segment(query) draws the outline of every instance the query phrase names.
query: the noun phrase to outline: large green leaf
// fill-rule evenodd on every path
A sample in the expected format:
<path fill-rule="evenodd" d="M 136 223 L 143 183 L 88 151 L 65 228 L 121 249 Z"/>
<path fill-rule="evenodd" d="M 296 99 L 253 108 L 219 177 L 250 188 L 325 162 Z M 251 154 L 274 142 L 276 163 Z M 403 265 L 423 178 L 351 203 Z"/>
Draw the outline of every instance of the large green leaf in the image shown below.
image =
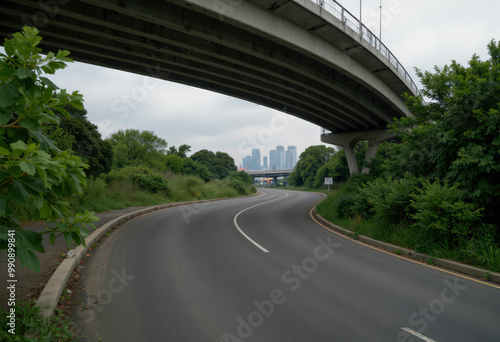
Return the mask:
<path fill-rule="evenodd" d="M 29 175 L 34 175 L 36 171 L 34 165 L 25 161 L 21 161 L 19 164 L 19 166 L 23 172 L 27 173 Z"/>
<path fill-rule="evenodd" d="M 35 128 L 37 129 L 30 130 L 30 134 L 41 144 L 41 150 L 48 152 L 49 150 L 50 149 L 58 151 L 59 150 L 56 145 L 55 145 L 53 140 L 49 139 L 48 137 L 44 135 L 40 128 Z"/>
<path fill-rule="evenodd" d="M 0 125 L 4 125 L 8 123 L 13 117 L 12 111 L 6 110 L 2 110 L 4 111 L 0 111 Z"/>
<path fill-rule="evenodd" d="M 28 192 L 20 181 L 16 179 L 11 184 L 8 189 L 9 193 L 10 196 L 13 201 L 20 205 L 25 205 L 30 197 Z"/>
<path fill-rule="evenodd" d="M 12 153 L 12 152 L 2 147 L 0 147 L 0 155 L 8 156 L 13 154 Z"/>
<path fill-rule="evenodd" d="M 11 81 L 15 74 L 16 73 L 16 69 L 13 67 L 12 66 L 1 63 L 0 64 L 0 80 L 3 81 L 7 82 Z"/>
<path fill-rule="evenodd" d="M 19 243 L 19 244 L 16 245 L 16 254 L 22 266 L 26 267 L 36 272 L 40 272 L 40 261 L 38 257 L 29 249 Z"/>
<path fill-rule="evenodd" d="M 39 127 L 40 127 L 40 123 L 36 120 L 32 118 L 28 118 L 20 122 L 20 125 L 25 128 L 28 129 L 35 129 Z"/>
<path fill-rule="evenodd" d="M 40 262 L 37 256 L 32 251 L 37 251 L 41 253 L 45 253 L 45 250 L 42 244 L 42 236 L 37 233 L 33 231 L 27 230 L 16 230 L 16 253 L 22 265 L 31 269 L 37 272 L 41 271 L 40 270 Z"/>
<path fill-rule="evenodd" d="M 68 246 L 69 247 L 70 247 L 72 242 L 73 242 L 73 240 L 71 232 L 67 231 L 66 230 L 63 234 Z"/>
<path fill-rule="evenodd" d="M 42 82 L 44 84 L 49 87 L 53 89 L 59 89 L 51 80 L 45 77 L 40 77 L 40 79 Z"/>
<path fill-rule="evenodd" d="M 15 103 L 15 99 L 19 97 L 19 93 L 18 89 L 11 84 L 9 83 L 0 83 L 0 108 L 5 108 L 10 106 Z"/>
<path fill-rule="evenodd" d="M 19 79 L 23 79 L 30 78 L 33 76 L 34 76 L 34 72 L 30 69 L 24 68 L 20 68 L 19 70 L 18 68 L 15 74 Z"/>
<path fill-rule="evenodd" d="M 26 189 L 27 190 L 33 193 L 33 195 L 37 195 L 46 193 L 46 189 L 44 183 L 39 177 L 33 176 L 25 176 L 27 177 L 22 177 L 21 180 Z"/>
<path fill-rule="evenodd" d="M 43 239 L 41 235 L 34 231 L 23 229 L 25 230 L 16 230 L 16 237 L 21 239 L 24 245 L 31 250 L 35 250 L 41 253 L 45 253 L 45 250 L 42 244 Z"/>
<path fill-rule="evenodd" d="M 7 55 L 8 56 L 10 57 L 14 55 L 15 53 L 15 49 L 13 44 L 11 40 L 7 39 L 5 39 L 4 44 L 3 46 Z"/>
<path fill-rule="evenodd" d="M 27 146 L 25 142 L 21 140 L 19 140 L 14 143 L 10 144 L 11 148 L 15 151 L 19 150 L 24 151 L 27 149 Z"/>

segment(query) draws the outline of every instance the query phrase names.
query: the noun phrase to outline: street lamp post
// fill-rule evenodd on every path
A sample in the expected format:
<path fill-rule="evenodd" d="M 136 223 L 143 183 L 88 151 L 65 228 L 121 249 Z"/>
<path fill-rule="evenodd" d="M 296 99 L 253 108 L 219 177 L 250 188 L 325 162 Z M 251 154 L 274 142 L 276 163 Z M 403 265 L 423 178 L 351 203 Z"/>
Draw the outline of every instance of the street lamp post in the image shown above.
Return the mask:
<path fill-rule="evenodd" d="M 359 33 L 361 37 L 363 36 L 363 32 L 362 15 L 362 0 L 360 0 L 360 7 L 359 24 Z"/>
<path fill-rule="evenodd" d="M 379 39 L 381 43 L 382 24 L 382 0 L 380 0 L 380 17 L 379 22 L 380 26 L 379 31 Z"/>

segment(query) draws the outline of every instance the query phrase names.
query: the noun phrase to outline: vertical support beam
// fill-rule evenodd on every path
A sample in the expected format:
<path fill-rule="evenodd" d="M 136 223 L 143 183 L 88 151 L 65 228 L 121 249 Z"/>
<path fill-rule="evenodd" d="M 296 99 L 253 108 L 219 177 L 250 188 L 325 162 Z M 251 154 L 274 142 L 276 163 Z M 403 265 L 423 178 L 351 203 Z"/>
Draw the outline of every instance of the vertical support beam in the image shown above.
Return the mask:
<path fill-rule="evenodd" d="M 368 148 L 365 159 L 365 162 L 369 163 L 375 156 L 378 150 L 379 144 L 380 146 L 380 141 L 371 140 L 370 139 Z M 366 166 L 363 166 L 363 168 L 361 172 L 363 174 L 369 174 L 370 170 L 370 168 Z"/>
<path fill-rule="evenodd" d="M 273 184 L 274 182 L 273 187 L 277 187 L 278 182 L 277 184 L 278 177 L 277 176 L 273 176 Z"/>
<path fill-rule="evenodd" d="M 355 174 L 359 174 L 359 168 L 357 162 L 354 148 L 355 144 L 345 144 L 344 147 L 348 164 L 350 174 L 352 175 Z"/>
<path fill-rule="evenodd" d="M 386 130 L 371 130 L 373 131 L 354 132 L 334 134 L 321 134 L 321 140 L 322 142 L 344 147 L 350 172 L 351 175 L 359 173 L 359 168 L 357 164 L 354 148 L 355 144 L 360 141 L 368 140 L 369 144 L 368 150 L 365 159 L 368 163 L 375 155 L 381 142 L 394 138 L 396 135 Z M 368 167 L 363 167 L 362 173 L 368 174 L 370 171 Z"/>

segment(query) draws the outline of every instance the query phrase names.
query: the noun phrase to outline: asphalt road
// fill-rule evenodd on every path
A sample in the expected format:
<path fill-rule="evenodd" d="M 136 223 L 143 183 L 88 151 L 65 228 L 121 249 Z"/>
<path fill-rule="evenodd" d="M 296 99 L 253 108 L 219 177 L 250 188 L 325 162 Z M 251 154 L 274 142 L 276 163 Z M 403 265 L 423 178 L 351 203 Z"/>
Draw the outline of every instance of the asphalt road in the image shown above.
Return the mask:
<path fill-rule="evenodd" d="M 82 282 L 86 290 L 84 302 L 90 308 L 75 311 L 76 321 L 81 330 L 93 340 L 100 336 L 104 342 L 122 341 L 274 341 L 437 341 L 500 341 L 500 288 L 492 286 L 439 270 L 370 248 L 330 232 L 311 219 L 310 210 L 320 198 L 318 194 L 292 191 L 264 190 L 260 196 L 166 209 L 135 219 L 124 225 L 103 242 L 86 263 L 82 272 Z"/>

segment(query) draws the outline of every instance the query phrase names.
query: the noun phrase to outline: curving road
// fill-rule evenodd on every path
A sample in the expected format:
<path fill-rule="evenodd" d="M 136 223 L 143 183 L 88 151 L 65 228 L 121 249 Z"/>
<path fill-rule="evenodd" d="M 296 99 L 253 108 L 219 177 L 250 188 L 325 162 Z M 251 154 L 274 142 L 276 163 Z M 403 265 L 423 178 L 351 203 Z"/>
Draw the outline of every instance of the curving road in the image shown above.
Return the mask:
<path fill-rule="evenodd" d="M 77 325 L 92 341 L 101 336 L 103 342 L 126 341 L 259 341 L 416 341 L 500 341 L 500 288 L 492 286 L 397 257 L 341 237 L 323 228 L 310 218 L 310 210 L 320 198 L 318 194 L 292 191 L 262 190 L 259 196 L 180 207 L 160 211 L 129 221 L 102 242 L 85 264 L 81 278 L 86 291 L 83 304 L 90 308 L 75 312 Z"/>

